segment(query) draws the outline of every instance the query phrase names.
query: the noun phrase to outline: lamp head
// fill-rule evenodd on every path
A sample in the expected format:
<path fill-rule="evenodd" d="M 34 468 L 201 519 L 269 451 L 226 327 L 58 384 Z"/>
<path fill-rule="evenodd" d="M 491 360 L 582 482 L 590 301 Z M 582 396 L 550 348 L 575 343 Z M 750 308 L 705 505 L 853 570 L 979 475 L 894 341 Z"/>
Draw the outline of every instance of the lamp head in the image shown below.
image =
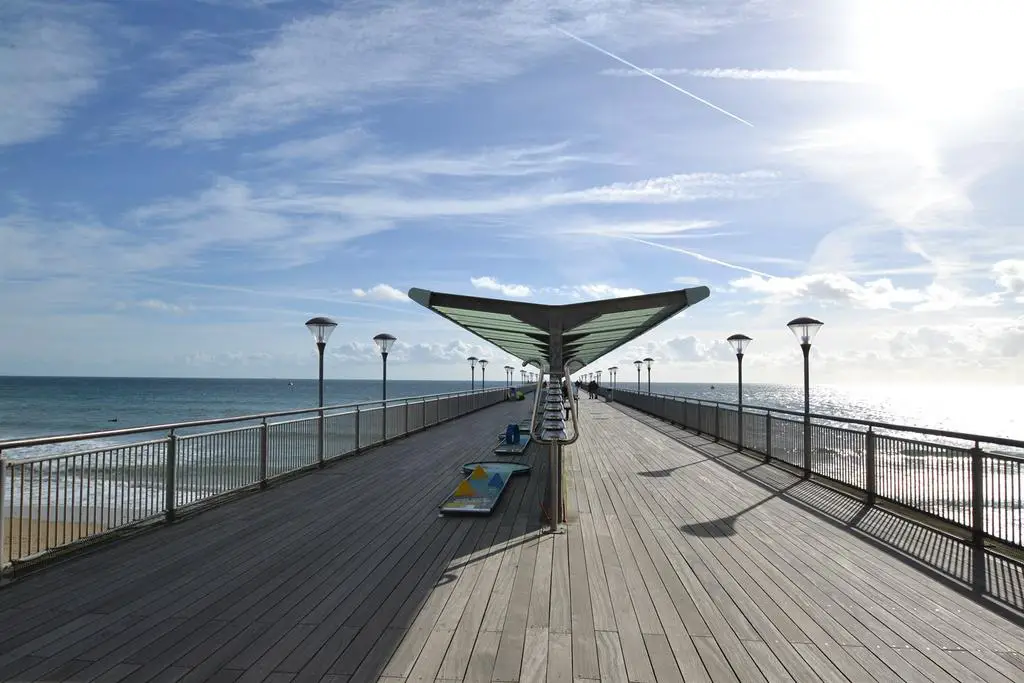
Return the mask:
<path fill-rule="evenodd" d="M 335 321 L 327 317 L 320 316 L 309 319 L 305 324 L 313 336 L 317 344 L 326 344 L 330 335 L 338 325 Z"/>
<path fill-rule="evenodd" d="M 801 344 L 811 344 L 815 336 L 823 325 L 822 321 L 807 317 L 801 317 L 790 321 L 787 325 L 793 332 Z"/>
<path fill-rule="evenodd" d="M 373 339 L 382 354 L 387 354 L 390 350 L 397 338 L 387 333 L 382 333 L 375 336 Z"/>
<path fill-rule="evenodd" d="M 751 337 L 741 334 L 734 334 L 727 338 L 727 340 L 737 354 L 743 354 L 752 341 Z"/>

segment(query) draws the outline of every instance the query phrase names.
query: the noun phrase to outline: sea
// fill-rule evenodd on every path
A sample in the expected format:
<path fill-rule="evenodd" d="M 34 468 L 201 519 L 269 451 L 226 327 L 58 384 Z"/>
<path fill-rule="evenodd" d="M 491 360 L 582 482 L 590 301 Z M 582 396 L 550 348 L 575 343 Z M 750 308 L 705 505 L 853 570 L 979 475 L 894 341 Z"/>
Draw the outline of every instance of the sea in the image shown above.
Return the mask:
<path fill-rule="evenodd" d="M 316 407 L 318 385 L 316 379 L 223 379 L 40 377 L 0 377 L 0 441 L 33 437 L 88 432 Z M 822 385 L 811 387 L 811 410 L 820 414 L 988 436 L 1024 440 L 1024 388 L 890 385 L 871 387 L 843 387 Z M 795 410 L 803 410 L 803 387 L 777 384 L 744 384 L 744 405 Z M 380 380 L 325 380 L 325 406 L 380 400 Z M 651 383 L 651 392 L 733 403 L 737 400 L 736 384 Z M 469 390 L 471 384 L 467 380 L 428 381 L 388 380 L 388 398 L 412 397 Z M 636 390 L 636 384 L 619 380 L 617 387 Z M 501 380 L 486 386 L 503 386 Z M 646 380 L 640 388 L 647 391 Z"/>

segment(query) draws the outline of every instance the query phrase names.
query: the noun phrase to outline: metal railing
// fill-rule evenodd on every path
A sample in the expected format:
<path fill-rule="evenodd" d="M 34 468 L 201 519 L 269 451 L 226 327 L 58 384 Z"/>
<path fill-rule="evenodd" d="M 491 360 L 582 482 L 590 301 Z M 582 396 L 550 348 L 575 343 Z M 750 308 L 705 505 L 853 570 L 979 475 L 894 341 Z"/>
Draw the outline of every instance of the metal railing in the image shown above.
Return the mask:
<path fill-rule="evenodd" d="M 813 474 L 861 491 L 872 505 L 877 499 L 889 501 L 970 531 L 975 545 L 981 546 L 988 537 L 1017 547 L 1024 547 L 1024 441 L 823 415 L 811 414 L 807 421 L 803 412 L 734 404 L 618 389 L 614 390 L 613 400 L 763 456 L 766 462 L 780 461 L 802 469 L 806 477 Z M 809 449 L 805 447 L 805 428 L 810 430 Z"/>
<path fill-rule="evenodd" d="M 510 389 L 500 388 L 305 409 L 69 435 L 0 441 L 0 569 L 69 546 L 138 524 L 163 519 L 171 522 L 180 511 L 250 488 L 264 488 L 276 478 L 350 455 L 506 400 Z M 42 448 L 64 451 L 39 453 Z M 528 392 L 533 387 L 515 387 Z"/>

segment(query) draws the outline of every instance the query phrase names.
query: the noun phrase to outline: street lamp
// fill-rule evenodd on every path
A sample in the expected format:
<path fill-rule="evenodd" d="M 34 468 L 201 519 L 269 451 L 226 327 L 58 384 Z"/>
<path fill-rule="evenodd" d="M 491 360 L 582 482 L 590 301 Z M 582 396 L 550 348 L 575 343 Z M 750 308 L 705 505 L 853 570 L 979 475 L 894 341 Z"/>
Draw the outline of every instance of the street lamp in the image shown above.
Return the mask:
<path fill-rule="evenodd" d="M 613 392 L 616 388 L 618 366 L 613 366 L 608 368 L 609 376 L 612 386 Z"/>
<path fill-rule="evenodd" d="M 643 361 L 638 360 L 633 363 L 635 365 L 637 372 L 637 392 L 639 393 L 641 390 L 641 368 L 643 365 Z"/>
<path fill-rule="evenodd" d="M 807 317 L 801 317 L 790 321 L 787 325 L 799 341 L 803 353 L 804 365 L 804 476 L 809 478 L 811 467 L 811 441 L 809 371 L 809 355 L 813 338 L 824 324 L 820 321 Z"/>
<path fill-rule="evenodd" d="M 504 369 L 506 373 L 506 388 L 511 387 L 513 382 L 513 375 L 514 367 L 509 365 L 505 365 Z"/>
<path fill-rule="evenodd" d="M 331 334 L 338 325 L 335 321 L 326 317 L 313 317 L 304 324 L 309 329 L 315 340 L 319 358 L 319 398 L 318 405 L 322 408 L 324 404 L 324 353 L 327 342 Z"/>
<path fill-rule="evenodd" d="M 650 357 L 646 357 L 648 358 L 643 359 L 647 366 L 648 392 L 650 395 L 651 391 L 651 369 L 654 359 Z"/>
<path fill-rule="evenodd" d="M 602 371 L 598 370 L 595 374 L 596 374 L 596 381 L 600 386 L 601 380 Z"/>
<path fill-rule="evenodd" d="M 728 343 L 732 346 L 736 354 L 738 365 L 738 448 L 742 451 L 744 442 L 743 421 L 743 385 L 742 362 L 745 350 L 753 340 L 749 337 L 742 334 L 734 334 L 727 338 Z"/>
<path fill-rule="evenodd" d="M 318 405 L 320 409 L 318 415 L 318 464 L 322 468 L 324 460 L 324 422 L 323 418 L 324 396 L 324 353 L 328 339 L 337 326 L 336 322 L 329 318 L 320 316 L 309 319 L 305 324 L 313 336 L 317 347 L 319 360 L 318 367 L 319 371 L 318 394 Z"/>
<path fill-rule="evenodd" d="M 471 368 L 471 391 L 475 391 L 475 368 L 478 360 L 475 356 L 471 356 L 467 358 L 467 359 L 470 364 Z"/>
<path fill-rule="evenodd" d="M 387 360 L 390 349 L 396 341 L 396 337 L 386 333 L 382 333 L 374 336 L 374 341 L 381 352 L 382 360 L 382 400 L 386 401 L 387 393 L 386 389 L 387 375 Z"/>
<path fill-rule="evenodd" d="M 485 371 L 488 361 L 483 359 L 481 359 L 478 361 L 481 368 L 481 389 L 483 390 L 485 387 Z"/>

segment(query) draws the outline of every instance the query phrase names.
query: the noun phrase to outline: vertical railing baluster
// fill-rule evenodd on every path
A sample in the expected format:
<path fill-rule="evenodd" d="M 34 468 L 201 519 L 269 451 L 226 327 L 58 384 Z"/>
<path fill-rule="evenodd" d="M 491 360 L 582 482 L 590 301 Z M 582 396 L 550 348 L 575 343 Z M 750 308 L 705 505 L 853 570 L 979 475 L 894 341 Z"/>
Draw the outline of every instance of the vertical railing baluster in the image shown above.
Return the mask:
<path fill-rule="evenodd" d="M 865 482 L 867 494 L 867 503 L 872 506 L 875 503 L 877 490 L 877 461 L 875 433 L 870 425 L 865 437 Z"/>
<path fill-rule="evenodd" d="M 6 456 L 0 451 L 0 556 L 2 556 L 4 549 L 7 548 L 6 539 L 7 533 L 6 491 L 7 465 Z M 0 558 L 0 575 L 2 575 L 2 570 L 5 563 Z M 8 556 L 7 561 L 10 562 L 12 553 L 8 550 Z"/>
<path fill-rule="evenodd" d="M 984 525 L 984 511 L 985 503 L 983 453 L 977 441 L 971 452 L 972 485 L 972 539 L 974 547 L 979 550 L 983 549 L 985 532 Z"/>
<path fill-rule="evenodd" d="M 772 444 L 773 440 L 772 435 L 773 428 L 772 427 L 772 416 L 769 410 L 765 415 L 765 463 L 770 463 L 772 456 Z"/>
<path fill-rule="evenodd" d="M 717 443 L 721 438 L 721 408 L 716 402 L 714 405 L 714 439 Z"/>
<path fill-rule="evenodd" d="M 361 424 L 360 414 L 361 412 L 359 404 L 358 406 L 357 404 L 355 414 L 355 452 L 359 452 L 361 447 L 361 440 L 360 436 L 361 428 Z"/>
<path fill-rule="evenodd" d="M 259 429 L 259 481 L 261 490 L 268 488 L 268 469 L 269 447 L 269 430 L 266 417 L 263 419 Z"/>
<path fill-rule="evenodd" d="M 318 438 L 317 453 L 318 467 L 323 468 L 324 464 L 324 411 L 322 408 L 318 410 Z"/>
<path fill-rule="evenodd" d="M 404 424 L 403 435 L 408 436 L 410 429 L 410 404 L 407 398 L 404 403 Z"/>
<path fill-rule="evenodd" d="M 167 522 L 173 522 L 175 518 L 176 498 L 176 488 L 175 483 L 176 475 L 177 453 L 177 444 L 178 438 L 172 429 L 167 438 L 166 451 L 165 476 L 165 517 Z"/>

